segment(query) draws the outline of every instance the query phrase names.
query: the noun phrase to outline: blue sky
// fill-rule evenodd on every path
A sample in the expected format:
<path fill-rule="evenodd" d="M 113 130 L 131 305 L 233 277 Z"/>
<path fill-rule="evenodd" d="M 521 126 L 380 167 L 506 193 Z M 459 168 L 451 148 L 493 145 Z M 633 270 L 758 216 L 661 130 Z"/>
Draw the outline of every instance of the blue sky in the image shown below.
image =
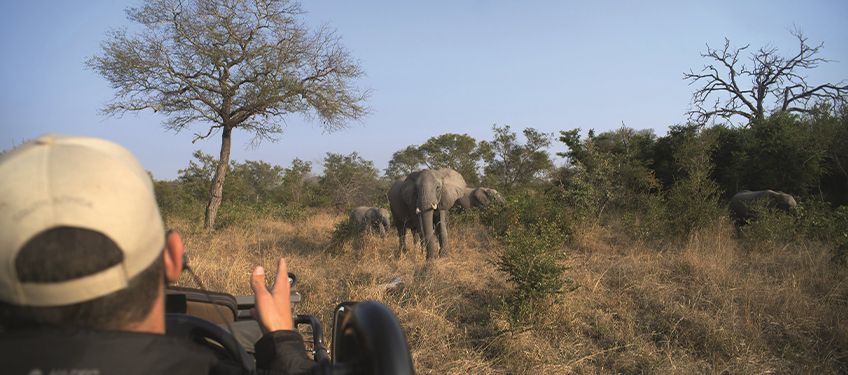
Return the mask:
<path fill-rule="evenodd" d="M 844 1 L 620 1 L 567 2 L 563 1 L 316 1 L 303 2 L 304 20 L 311 25 L 327 24 L 337 29 L 346 46 L 368 74 L 359 84 L 373 91 L 369 104 L 372 113 L 360 122 L 351 123 L 347 129 L 327 134 L 318 124 L 293 115 L 280 141 L 250 148 L 248 133 L 236 131 L 232 157 L 238 160 L 263 160 L 286 167 L 296 157 L 319 164 L 326 152 L 349 153 L 355 150 L 383 170 L 394 151 L 446 132 L 467 133 L 478 139 L 490 139 L 492 124 L 511 125 L 516 131 L 529 126 L 551 133 L 574 128 L 608 130 L 624 125 L 638 129 L 651 128 L 662 136 L 670 125 L 684 122 L 692 89 L 681 77 L 684 71 L 700 68 L 705 61 L 699 57 L 706 43 L 719 47 L 726 36 L 736 45 L 751 44 L 754 48 L 770 43 L 788 54 L 797 46 L 789 30 L 796 26 L 814 42 L 825 42 L 822 56 L 835 61 L 808 74 L 812 82 L 848 80 L 848 2 Z M 113 95 L 106 81 L 83 65 L 86 58 L 97 53 L 107 30 L 128 25 L 123 10 L 139 1 L 7 1 L 0 4 L 0 83 L 0 150 L 47 132 L 99 136 L 125 145 L 160 179 L 174 178 L 196 149 L 217 155 L 220 140 L 215 138 L 192 145 L 192 131 L 174 134 L 161 127 L 162 116 L 148 112 L 116 118 L 102 117 L 97 112 Z M 554 142 L 552 152 L 561 151 L 564 145 Z M 193 131 L 200 132 L 205 125 L 198 124 Z"/>

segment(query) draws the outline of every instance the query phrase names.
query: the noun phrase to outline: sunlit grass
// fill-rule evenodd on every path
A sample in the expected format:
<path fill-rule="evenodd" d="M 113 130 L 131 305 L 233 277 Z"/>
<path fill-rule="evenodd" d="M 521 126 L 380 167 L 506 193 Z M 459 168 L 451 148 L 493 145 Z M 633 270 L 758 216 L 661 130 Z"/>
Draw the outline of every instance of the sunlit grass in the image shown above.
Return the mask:
<path fill-rule="evenodd" d="M 722 222 L 692 235 L 676 248 L 658 250 L 624 236 L 615 223 L 581 228 L 567 246 L 566 277 L 573 281 L 571 288 L 559 297 L 540 304 L 531 324 L 513 322 L 505 305 L 513 289 L 493 264 L 501 247 L 475 221 L 457 222 L 451 230 L 453 252 L 449 258 L 425 263 L 423 252 L 414 250 L 400 260 L 391 257 L 398 243 L 394 232 L 385 238 L 371 236 L 358 243 L 347 243 L 338 251 L 329 251 L 333 227 L 346 216 L 320 213 L 294 223 L 261 218 L 241 227 L 226 227 L 210 234 L 187 222 L 169 223 L 184 234 L 193 267 L 208 288 L 238 294 L 249 294 L 248 275 L 257 263 L 272 269 L 278 256 L 286 256 L 292 272 L 297 273 L 303 300 L 297 311 L 317 315 L 329 325 L 331 309 L 341 301 L 371 299 L 385 303 L 396 313 L 404 326 L 418 374 L 692 373 L 841 373 L 848 369 L 848 269 L 830 261 L 831 252 L 824 245 L 798 242 L 779 246 L 766 243 L 754 248 L 740 245 L 728 223 Z M 383 285 L 399 277 L 404 287 L 388 291 Z"/>

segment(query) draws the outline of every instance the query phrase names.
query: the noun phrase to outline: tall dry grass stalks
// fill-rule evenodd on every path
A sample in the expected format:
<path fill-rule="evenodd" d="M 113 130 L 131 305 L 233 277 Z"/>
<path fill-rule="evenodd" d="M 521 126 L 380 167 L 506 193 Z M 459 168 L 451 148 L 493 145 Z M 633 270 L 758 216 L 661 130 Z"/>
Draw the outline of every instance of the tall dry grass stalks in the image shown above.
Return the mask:
<path fill-rule="evenodd" d="M 328 251 L 333 226 L 346 217 L 320 213 L 296 223 L 261 220 L 246 228 L 229 228 L 209 234 L 186 222 L 169 223 L 184 234 L 193 267 L 208 288 L 238 294 L 249 294 L 248 275 L 256 264 L 272 266 L 279 255 L 288 257 L 290 270 L 298 275 L 303 301 L 297 311 L 315 314 L 329 325 L 331 310 L 339 301 L 371 299 L 386 303 L 398 316 L 406 332 L 418 374 L 711 373 L 848 373 L 848 269 L 830 262 L 830 253 L 824 245 L 807 242 L 784 245 L 741 246 L 726 221 L 692 235 L 680 245 L 656 249 L 644 242 L 632 241 L 613 225 L 582 227 L 568 245 L 565 276 L 573 281 L 573 289 L 540 304 L 531 324 L 513 322 L 504 303 L 513 289 L 492 263 L 501 249 L 481 225 L 474 222 L 455 224 L 450 232 L 453 251 L 449 258 L 426 263 L 422 251 L 412 251 L 400 260 L 390 257 L 398 244 L 394 232 L 385 238 L 371 237 L 361 242 L 361 251 L 349 244 L 340 252 Z M 381 285 L 400 277 L 404 287 L 390 292 Z"/>

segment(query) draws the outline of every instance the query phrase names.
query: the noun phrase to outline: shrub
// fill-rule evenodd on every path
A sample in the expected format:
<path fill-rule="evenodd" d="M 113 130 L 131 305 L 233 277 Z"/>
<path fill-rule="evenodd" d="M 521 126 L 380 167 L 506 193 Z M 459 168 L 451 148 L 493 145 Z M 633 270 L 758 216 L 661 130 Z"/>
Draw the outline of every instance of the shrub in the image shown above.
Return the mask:
<path fill-rule="evenodd" d="M 669 211 L 667 207 L 667 202 L 662 194 L 642 194 L 637 197 L 637 208 L 625 211 L 622 216 L 625 230 L 630 236 L 642 241 L 651 241 L 662 240 L 668 237 L 668 232 L 670 225 Z"/>
<path fill-rule="evenodd" d="M 506 274 L 508 280 L 516 286 L 515 294 L 507 301 L 511 315 L 517 321 L 521 321 L 534 312 L 538 304 L 560 293 L 564 285 L 563 274 L 564 268 L 561 263 L 565 256 L 563 244 L 570 237 L 573 221 L 569 220 L 570 210 L 562 204 L 563 196 L 555 191 L 550 191 L 544 194 L 530 190 L 525 190 L 508 197 L 505 205 L 492 207 L 481 212 L 481 222 L 489 226 L 504 247 L 494 262 L 497 268 Z"/>
<path fill-rule="evenodd" d="M 672 186 L 667 195 L 668 219 L 668 235 L 687 236 L 695 230 L 706 227 L 709 223 L 713 223 L 725 214 L 723 209 L 719 206 L 718 201 L 720 194 L 717 184 L 709 179 L 706 174 L 699 173 L 677 182 Z"/>
<path fill-rule="evenodd" d="M 844 264 L 848 263 L 848 206 L 841 206 L 834 209 L 826 202 L 819 199 L 810 199 L 802 202 L 797 209 L 798 232 L 803 234 L 807 239 L 825 242 L 834 245 L 834 250 L 833 261 L 840 264 Z"/>
<path fill-rule="evenodd" d="M 563 207 L 567 207 L 571 222 L 575 224 L 584 222 L 588 220 L 598 220 L 604 209 L 609 199 L 607 192 L 600 187 L 589 173 L 586 168 L 581 165 L 576 165 L 569 168 L 563 168 L 559 171 L 559 175 L 557 183 L 549 193 Z"/>
<path fill-rule="evenodd" d="M 329 249 L 331 253 L 337 254 L 342 253 L 345 243 L 357 239 L 360 234 L 358 228 L 349 220 L 345 219 L 335 225 L 332 234 Z"/>
<path fill-rule="evenodd" d="M 256 220 L 267 215 L 264 209 L 252 205 L 233 203 L 223 203 L 218 212 L 218 217 L 215 225 L 216 229 L 221 229 L 229 227 L 249 226 L 256 222 Z"/>
<path fill-rule="evenodd" d="M 843 262 L 845 249 L 848 248 L 848 206 L 841 206 L 834 209 L 828 203 L 818 199 L 809 199 L 801 202 L 794 213 L 787 213 L 779 210 L 766 208 L 763 203 L 755 205 L 753 209 L 756 214 L 756 219 L 751 220 L 749 225 L 745 226 L 741 230 L 746 240 L 750 244 L 757 242 L 767 243 L 773 245 L 781 245 L 798 240 L 809 240 L 822 242 L 832 245 L 834 250 L 834 261 Z"/>
<path fill-rule="evenodd" d="M 797 222 L 793 216 L 780 210 L 766 208 L 764 202 L 758 202 L 749 208 L 755 213 L 756 219 L 749 220 L 749 224 L 739 228 L 746 245 L 749 249 L 759 244 L 765 244 L 772 247 L 785 245 L 796 239 L 799 233 Z"/>
<path fill-rule="evenodd" d="M 716 136 L 711 133 L 705 133 L 699 127 L 685 126 L 678 129 L 679 144 L 673 157 L 675 162 L 678 166 L 681 178 L 675 181 L 668 192 L 668 215 L 669 221 L 668 234 L 687 236 L 693 232 L 714 222 L 724 214 L 718 203 L 721 191 L 717 183 L 710 178 L 713 168 L 711 154 L 716 142 Z"/>
<path fill-rule="evenodd" d="M 797 208 L 797 214 L 799 226 L 799 231 L 803 233 L 806 238 L 816 240 L 828 242 L 833 241 L 838 241 L 848 230 L 848 206 L 842 206 L 835 209 L 831 208 L 830 204 L 819 199 L 802 200 Z"/>
<path fill-rule="evenodd" d="M 559 190 L 553 190 L 543 193 L 538 192 L 530 189 L 526 189 L 506 197 L 506 204 L 492 206 L 485 210 L 480 211 L 480 218 L 482 223 L 492 229 L 496 236 L 503 236 L 509 231 L 522 226 L 527 227 L 541 223 L 548 223 L 556 227 L 566 238 L 570 236 L 574 222 L 571 208 L 567 206 Z"/>
<path fill-rule="evenodd" d="M 508 280 L 515 284 L 517 293 L 511 304 L 515 316 L 524 316 L 526 310 L 522 308 L 547 297 L 561 292 L 564 285 L 562 275 L 564 268 L 561 263 L 565 256 L 562 245 L 566 238 L 560 228 L 549 222 L 537 222 L 527 226 L 521 225 L 516 226 L 507 231 L 502 237 L 504 248 L 496 262 L 497 268 L 508 275 Z"/>

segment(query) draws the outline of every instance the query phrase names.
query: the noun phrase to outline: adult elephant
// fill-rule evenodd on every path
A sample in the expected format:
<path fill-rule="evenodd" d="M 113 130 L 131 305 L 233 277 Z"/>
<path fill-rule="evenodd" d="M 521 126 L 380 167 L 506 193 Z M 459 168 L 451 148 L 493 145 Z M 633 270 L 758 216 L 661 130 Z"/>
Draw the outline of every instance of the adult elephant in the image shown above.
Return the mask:
<path fill-rule="evenodd" d="M 448 168 L 433 170 L 424 170 L 412 173 L 401 182 L 397 179 L 388 193 L 392 212 L 398 232 L 401 252 L 406 250 L 405 237 L 406 228 L 414 227 L 420 235 L 426 249 L 427 259 L 432 259 L 435 255 L 438 248 L 438 256 L 448 256 L 449 250 L 447 227 L 447 212 L 461 196 L 465 194 L 466 184 L 464 178 L 455 170 Z M 434 214 L 440 217 L 438 228 L 434 228 Z M 438 232 L 438 243 L 435 237 Z"/>
<path fill-rule="evenodd" d="M 403 177 L 395 180 L 390 189 L 388 195 L 392 219 L 392 223 L 395 227 L 398 233 L 399 241 L 398 256 L 403 252 L 407 252 L 406 241 L 406 234 L 407 230 L 411 230 L 413 237 L 413 245 L 419 244 L 420 239 L 414 205 L 408 205 L 403 197 L 404 183 L 407 178 Z M 409 191 L 410 187 L 406 186 L 407 194 L 414 194 L 414 191 Z"/>
<path fill-rule="evenodd" d="M 731 198 L 729 205 L 731 216 L 737 228 L 745 224 L 750 220 L 756 218 L 755 208 L 758 203 L 769 209 L 778 209 L 787 212 L 791 212 L 797 207 L 797 203 L 792 195 L 778 191 L 768 190 L 761 190 L 759 191 L 743 191 L 736 194 Z"/>
<path fill-rule="evenodd" d="M 358 230 L 367 232 L 378 231 L 381 237 L 385 237 L 390 224 L 388 209 L 381 208 L 360 206 L 353 209 L 350 214 L 349 220 Z"/>
<path fill-rule="evenodd" d="M 479 187 L 477 188 L 466 188 L 463 195 L 455 202 L 454 207 L 463 209 L 464 210 L 469 210 L 473 208 L 484 208 L 494 204 L 502 204 L 506 201 L 497 190 L 484 187 Z"/>

